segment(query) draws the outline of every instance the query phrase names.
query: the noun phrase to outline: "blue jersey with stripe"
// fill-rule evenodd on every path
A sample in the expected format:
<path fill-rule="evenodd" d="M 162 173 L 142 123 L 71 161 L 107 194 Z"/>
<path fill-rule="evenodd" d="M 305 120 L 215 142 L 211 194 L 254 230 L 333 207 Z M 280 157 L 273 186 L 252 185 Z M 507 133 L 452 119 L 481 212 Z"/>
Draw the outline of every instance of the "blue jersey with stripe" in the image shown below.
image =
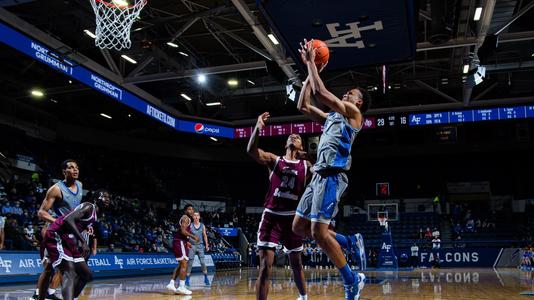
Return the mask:
<path fill-rule="evenodd" d="M 351 165 L 351 156 L 350 154 L 352 145 L 360 129 L 356 129 L 351 126 L 346 117 L 339 113 L 335 112 L 330 112 L 328 115 L 324 125 L 324 129 L 319 142 L 318 150 L 317 161 L 313 168 L 316 172 L 332 169 L 349 170 Z"/>
<path fill-rule="evenodd" d="M 72 192 L 67 186 L 64 181 L 60 181 L 56 184 L 60 189 L 62 196 L 62 201 L 56 200 L 53 205 L 53 211 L 57 216 L 61 216 L 65 215 L 75 208 L 81 204 L 83 194 L 81 181 L 75 181 L 76 188 L 76 192 Z"/>

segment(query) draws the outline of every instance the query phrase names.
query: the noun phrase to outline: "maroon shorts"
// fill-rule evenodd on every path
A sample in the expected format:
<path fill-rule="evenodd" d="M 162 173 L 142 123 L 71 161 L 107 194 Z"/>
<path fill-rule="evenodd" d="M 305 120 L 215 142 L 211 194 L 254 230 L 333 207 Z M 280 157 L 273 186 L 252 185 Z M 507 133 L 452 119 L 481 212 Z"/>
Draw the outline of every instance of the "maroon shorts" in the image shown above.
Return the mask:
<path fill-rule="evenodd" d="M 173 251 L 175 256 L 178 261 L 186 260 L 190 259 L 188 258 L 189 250 L 187 246 L 187 241 L 179 240 L 173 240 Z"/>
<path fill-rule="evenodd" d="M 60 265 L 63 260 L 74 262 L 74 263 L 85 262 L 84 258 L 79 250 L 78 244 L 76 238 L 71 234 L 59 234 L 53 231 L 48 230 L 45 235 L 43 242 L 46 250 L 44 256 L 48 258 L 54 268 Z"/>
<path fill-rule="evenodd" d="M 294 214 L 286 215 L 280 215 L 272 212 L 264 211 L 259 225 L 257 245 L 261 248 L 275 248 L 280 245 L 283 245 L 285 253 L 303 251 L 303 238 L 293 232 L 292 227 L 294 216 Z"/>

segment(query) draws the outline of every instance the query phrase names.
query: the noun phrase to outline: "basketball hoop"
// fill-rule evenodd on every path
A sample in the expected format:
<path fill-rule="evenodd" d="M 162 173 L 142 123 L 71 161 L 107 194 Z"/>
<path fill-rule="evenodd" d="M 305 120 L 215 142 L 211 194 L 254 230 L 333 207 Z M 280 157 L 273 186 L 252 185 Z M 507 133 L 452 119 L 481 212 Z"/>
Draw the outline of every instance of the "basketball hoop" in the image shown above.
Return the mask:
<path fill-rule="evenodd" d="M 111 2 L 104 0 L 90 0 L 96 16 L 96 34 L 95 45 L 102 49 L 114 49 L 119 50 L 131 48 L 130 31 L 133 24 L 146 4 L 148 0 L 111 0 Z M 129 4 L 129 2 L 133 1 L 135 4 Z"/>

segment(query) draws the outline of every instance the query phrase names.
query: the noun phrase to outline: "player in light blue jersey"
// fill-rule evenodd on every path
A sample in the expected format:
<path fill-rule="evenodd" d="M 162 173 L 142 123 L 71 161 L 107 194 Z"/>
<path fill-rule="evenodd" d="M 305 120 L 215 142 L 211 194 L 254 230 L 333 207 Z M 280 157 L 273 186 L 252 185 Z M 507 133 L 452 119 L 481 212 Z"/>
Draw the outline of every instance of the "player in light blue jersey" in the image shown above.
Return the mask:
<path fill-rule="evenodd" d="M 82 183 L 78 181 L 79 175 L 79 167 L 75 160 L 69 159 L 64 161 L 61 165 L 64 180 L 58 182 L 49 188 L 38 212 L 39 219 L 46 222 L 43 228 L 43 238 L 49 224 L 54 222 L 56 218 L 67 214 L 81 203 L 83 194 L 83 188 Z M 60 272 L 55 273 L 54 277 L 51 284 L 52 289 L 48 289 L 48 284 L 54 272 L 50 261 L 42 243 L 40 252 L 44 270 L 40 275 L 38 281 L 38 288 L 31 299 L 60 299 L 54 295 L 55 291 L 61 281 Z M 51 214 L 50 210 L 54 212 Z"/>
<path fill-rule="evenodd" d="M 324 66 L 315 66 L 315 50 L 312 46 L 313 42 L 303 41 L 300 51 L 302 61 L 306 64 L 308 71 L 308 77 L 304 83 L 299 99 L 298 108 L 312 119 L 324 125 L 317 152 L 317 161 L 313 168 L 314 174 L 299 203 L 293 225 L 293 229 L 297 234 L 313 237 L 321 248 L 340 271 L 345 285 L 345 300 L 359 300 L 366 276 L 362 273 L 356 273 L 351 270 L 347 262 L 341 247 L 351 251 L 351 248 L 364 244 L 336 233 L 330 227 L 331 220 L 335 217 L 338 211 L 338 204 L 342 195 L 348 186 L 348 179 L 345 173 L 351 166 L 351 147 L 363 124 L 364 119 L 362 113 L 366 111 L 370 103 L 369 96 L 363 88 L 355 88 L 350 90 L 340 99 L 327 90 L 319 75 Z M 332 110 L 328 113 L 311 104 L 311 96 L 312 92 L 318 101 Z"/>

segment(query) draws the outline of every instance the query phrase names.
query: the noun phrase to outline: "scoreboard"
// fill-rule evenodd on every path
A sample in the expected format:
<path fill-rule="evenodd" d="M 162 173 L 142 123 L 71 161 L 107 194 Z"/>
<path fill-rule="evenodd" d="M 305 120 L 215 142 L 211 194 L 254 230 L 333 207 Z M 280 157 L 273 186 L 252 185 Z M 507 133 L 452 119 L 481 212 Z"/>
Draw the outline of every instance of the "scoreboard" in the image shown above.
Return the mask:
<path fill-rule="evenodd" d="M 531 118 L 534 118 L 534 105 L 521 106 L 490 108 L 484 108 L 468 110 L 439 111 L 435 112 L 413 113 L 398 113 L 370 116 L 366 116 L 364 120 L 363 129 L 395 128 L 412 127 L 427 125 L 438 125 L 464 123 Z M 292 123 L 268 125 L 260 132 L 260 136 L 276 136 L 294 134 L 313 134 L 322 132 L 322 125 L 315 122 L 301 122 L 299 123 Z M 253 131 L 254 127 L 235 128 L 234 138 L 249 138 Z"/>
<path fill-rule="evenodd" d="M 430 112 L 414 114 L 409 114 L 409 125 L 414 126 L 438 124 L 449 124 L 474 122 L 491 121 L 517 119 L 534 118 L 534 105 L 528 105 L 524 106 L 503 107 L 495 108 L 486 108 L 469 110 L 438 112 Z"/>
<path fill-rule="evenodd" d="M 322 133 L 322 125 L 318 123 L 314 122 L 302 122 L 300 123 L 292 123 L 280 124 L 266 125 L 260 132 L 260 136 L 286 136 L 294 133 L 297 134 Z M 235 131 L 234 138 L 249 138 L 254 130 L 254 127 L 244 127 L 242 128 L 236 128 Z"/>

